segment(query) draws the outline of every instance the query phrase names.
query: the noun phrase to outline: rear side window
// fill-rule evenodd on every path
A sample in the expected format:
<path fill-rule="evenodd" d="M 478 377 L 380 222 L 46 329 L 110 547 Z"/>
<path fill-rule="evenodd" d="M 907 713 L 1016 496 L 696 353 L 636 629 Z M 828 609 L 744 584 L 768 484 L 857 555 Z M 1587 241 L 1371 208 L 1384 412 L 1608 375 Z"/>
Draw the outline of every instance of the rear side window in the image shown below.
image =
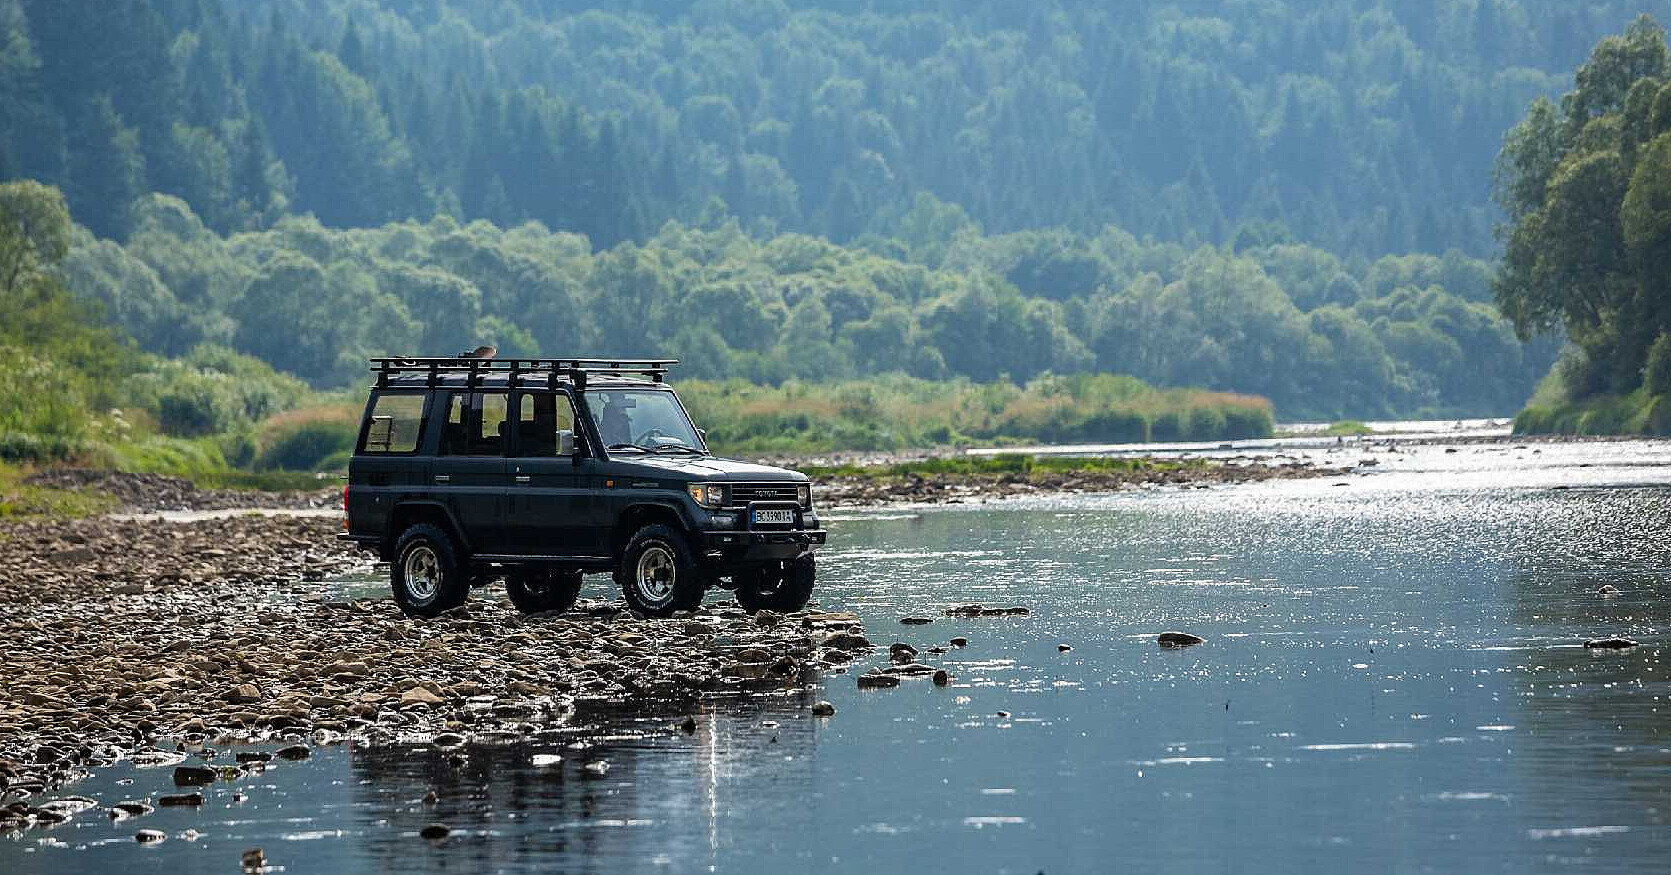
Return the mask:
<path fill-rule="evenodd" d="M 367 425 L 360 452 L 367 454 L 415 453 L 422 428 L 426 396 L 422 394 L 384 394 L 377 398 Z"/>
<path fill-rule="evenodd" d="M 504 454 L 510 425 L 507 420 L 507 394 L 491 393 L 453 393 L 450 399 L 443 429 L 441 452 L 447 455 L 499 456 Z"/>

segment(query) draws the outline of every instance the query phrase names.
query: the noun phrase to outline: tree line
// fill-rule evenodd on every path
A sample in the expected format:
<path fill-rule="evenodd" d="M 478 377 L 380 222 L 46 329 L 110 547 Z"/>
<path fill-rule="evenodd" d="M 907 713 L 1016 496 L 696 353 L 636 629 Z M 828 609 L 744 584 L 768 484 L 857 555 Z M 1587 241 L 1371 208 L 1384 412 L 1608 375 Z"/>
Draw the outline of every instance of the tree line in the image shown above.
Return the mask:
<path fill-rule="evenodd" d="M 988 235 L 957 208 L 921 196 L 904 238 L 847 246 L 799 233 L 757 239 L 730 217 L 699 226 L 670 223 L 644 242 L 598 249 L 582 236 L 529 223 L 510 228 L 446 217 L 337 230 L 306 217 L 285 217 L 268 230 L 219 235 L 178 198 L 158 194 L 136 203 L 133 231 L 125 245 L 78 230 L 58 271 L 70 288 L 101 307 L 144 348 L 179 357 L 204 344 L 233 348 L 324 388 L 359 384 L 367 355 L 448 353 L 491 341 L 506 355 L 667 355 L 682 358 L 681 376 L 778 384 L 788 380 L 833 381 L 901 373 L 921 379 L 1027 383 L 1045 374 L 1122 373 L 1162 386 L 1193 386 L 1263 395 L 1286 417 L 1497 415 L 1520 406 L 1554 357 L 1554 341 L 1523 344 L 1490 303 L 1490 265 L 1457 252 L 1348 260 L 1287 240 L 1242 239 L 1240 248 L 1146 242 L 1112 226 L 1094 237 L 1057 230 Z"/>
<path fill-rule="evenodd" d="M 856 3 L 770 0 L 539 0 L 0 0 L 0 178 L 36 178 L 63 188 L 78 219 L 101 236 L 123 239 L 133 225 L 129 204 L 151 190 L 181 196 L 217 232 L 265 228 L 287 213 L 310 213 L 334 228 L 444 215 L 511 226 L 530 220 L 583 234 L 603 247 L 652 236 L 670 219 L 693 225 L 718 204 L 757 236 L 796 231 L 848 242 L 868 234 L 894 238 L 922 192 L 958 206 L 993 233 L 1057 226 L 1092 235 L 1114 223 L 1139 236 L 1192 245 L 1228 243 L 1247 228 L 1275 227 L 1341 255 L 1494 251 L 1487 181 L 1499 139 L 1535 96 L 1558 94 L 1594 39 L 1621 28 L 1638 7 L 1671 13 L 1671 3 L 1594 0 L 1550 5 L 1530 0 L 1269 0 L 1263 3 L 885 0 Z"/>
<path fill-rule="evenodd" d="M 1602 40 L 1576 74 L 1575 87 L 1556 102 L 1540 99 L 1510 133 L 1499 158 L 1497 195 L 1506 214 L 1504 263 L 1495 285 L 1496 299 L 1523 337 L 1560 332 L 1571 342 L 1540 402 L 1523 424 L 1534 430 L 1671 432 L 1671 58 L 1663 26 L 1645 15 L 1622 34 Z"/>

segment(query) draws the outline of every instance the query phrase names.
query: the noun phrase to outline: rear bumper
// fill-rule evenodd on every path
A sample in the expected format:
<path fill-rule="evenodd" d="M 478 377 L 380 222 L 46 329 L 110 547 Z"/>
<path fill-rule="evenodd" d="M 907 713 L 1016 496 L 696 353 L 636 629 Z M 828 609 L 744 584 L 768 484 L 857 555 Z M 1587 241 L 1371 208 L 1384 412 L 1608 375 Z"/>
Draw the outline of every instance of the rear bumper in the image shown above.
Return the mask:
<path fill-rule="evenodd" d="M 773 531 L 743 530 L 699 532 L 697 536 L 704 553 L 718 552 L 723 562 L 730 563 L 746 563 L 797 558 L 826 543 L 828 531 L 819 529 Z"/>

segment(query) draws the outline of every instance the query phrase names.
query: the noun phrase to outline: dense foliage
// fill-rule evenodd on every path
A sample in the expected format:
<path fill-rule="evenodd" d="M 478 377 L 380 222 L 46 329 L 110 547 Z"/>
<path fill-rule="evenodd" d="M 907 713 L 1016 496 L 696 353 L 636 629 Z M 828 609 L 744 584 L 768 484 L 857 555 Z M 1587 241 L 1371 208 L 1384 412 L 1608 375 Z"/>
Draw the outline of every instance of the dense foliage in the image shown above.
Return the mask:
<path fill-rule="evenodd" d="M 652 234 L 669 217 L 693 223 L 716 197 L 751 230 L 795 230 L 845 241 L 869 232 L 893 237 L 920 192 L 957 204 L 994 233 L 1060 225 L 1090 234 L 1113 222 L 1138 235 L 1180 242 L 1229 242 L 1242 227 L 1273 224 L 1337 253 L 1440 252 L 1453 246 L 1486 256 L 1493 222 L 1485 183 L 1499 138 L 1534 96 L 1557 93 L 1589 44 L 1645 7 L 1671 12 L 1666 0 L 1547 3 L 1530 0 L 1267 0 L 1263 2 L 1014 0 L 537 0 L 0 0 L 0 174 L 61 184 L 79 218 L 102 237 L 124 233 L 132 196 L 154 190 L 182 196 L 217 230 L 262 226 L 284 212 L 311 212 L 329 226 L 366 225 L 441 212 L 510 226 L 531 218 L 607 245 Z"/>
<path fill-rule="evenodd" d="M 1671 60 L 1663 28 L 1645 16 L 1622 35 L 1603 39 L 1577 74 L 1576 87 L 1556 104 L 1540 100 L 1510 134 L 1499 159 L 1499 197 L 1509 217 L 1503 269 L 1496 283 L 1497 300 L 1523 336 L 1561 329 L 1576 348 L 1557 368 L 1556 401 L 1593 402 L 1564 413 L 1542 407 L 1521 420 L 1527 430 L 1604 431 L 1671 429 Z"/>
<path fill-rule="evenodd" d="M 101 303 L 146 348 L 179 355 L 205 343 L 235 348 L 323 387 L 360 384 L 367 355 L 451 352 L 491 340 L 507 355 L 666 354 L 685 359 L 681 377 L 779 383 L 785 380 L 842 380 L 900 371 L 919 378 L 1028 382 L 1044 373 L 1123 372 L 1160 386 L 1196 386 L 1268 396 L 1287 417 L 1494 414 L 1519 407 L 1549 363 L 1552 343 L 1523 348 L 1489 303 L 1489 268 L 1457 253 L 1347 263 L 1311 247 L 1282 243 L 1234 250 L 1146 243 L 1112 228 L 1091 239 L 1067 232 L 1025 232 L 988 238 L 964 219 L 879 253 L 798 234 L 756 240 L 729 220 L 704 228 L 670 224 L 645 242 L 595 252 L 584 238 L 530 224 L 506 230 L 481 221 L 463 226 L 449 218 L 336 231 L 307 218 L 284 219 L 269 230 L 222 237 L 205 226 L 181 200 L 159 196 L 139 201 L 127 246 L 80 233 L 61 270 L 74 289 Z M 1041 277 L 1068 275 L 1085 291 L 1060 299 Z M 938 251 L 936 268 L 921 263 L 925 251 Z"/>

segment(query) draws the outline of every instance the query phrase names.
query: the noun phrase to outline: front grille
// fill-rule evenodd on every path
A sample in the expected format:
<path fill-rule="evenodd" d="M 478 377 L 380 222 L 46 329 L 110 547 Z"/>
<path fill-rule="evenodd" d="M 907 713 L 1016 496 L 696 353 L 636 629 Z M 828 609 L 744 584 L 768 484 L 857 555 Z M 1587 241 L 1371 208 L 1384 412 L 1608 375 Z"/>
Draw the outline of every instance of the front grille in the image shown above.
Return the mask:
<path fill-rule="evenodd" d="M 753 502 L 782 502 L 797 503 L 797 484 L 790 482 L 784 483 L 743 483 L 729 484 L 729 504 L 733 506 L 743 506 Z"/>

